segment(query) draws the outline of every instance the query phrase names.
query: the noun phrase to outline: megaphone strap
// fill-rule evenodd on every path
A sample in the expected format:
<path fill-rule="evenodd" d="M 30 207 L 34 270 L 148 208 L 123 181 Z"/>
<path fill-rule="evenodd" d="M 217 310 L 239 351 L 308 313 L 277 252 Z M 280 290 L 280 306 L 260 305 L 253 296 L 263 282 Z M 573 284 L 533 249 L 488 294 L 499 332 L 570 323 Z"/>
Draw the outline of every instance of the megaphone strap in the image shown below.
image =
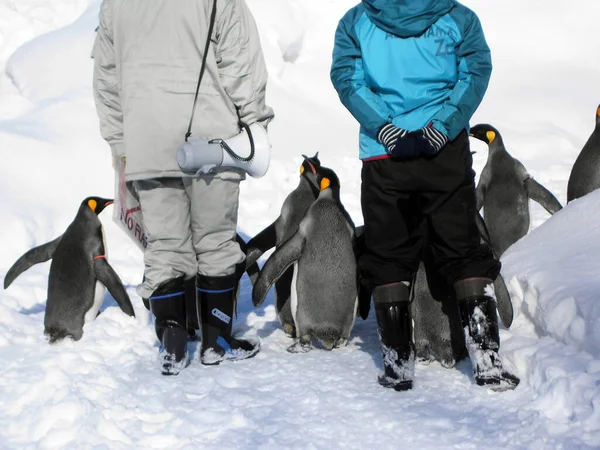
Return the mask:
<path fill-rule="evenodd" d="M 215 22 L 217 8 L 216 6 L 217 0 L 214 0 L 211 14 L 210 19 L 208 34 L 206 41 L 204 52 L 202 58 L 202 62 L 198 80 L 189 124 L 188 129 L 185 136 L 185 141 L 187 141 L 190 135 L 196 108 L 198 98 L 199 90 L 203 76 L 205 70 L 207 57 L 212 35 Z"/>
<path fill-rule="evenodd" d="M 249 126 L 242 124 L 242 126 L 245 130 L 248 136 L 250 143 L 250 153 L 248 157 L 242 157 L 235 153 L 231 147 L 227 144 L 225 140 L 221 139 L 216 139 L 209 142 L 213 143 L 219 143 L 224 151 L 228 153 L 231 157 L 231 158 L 240 162 L 251 162 L 255 155 L 255 145 L 253 137 Z"/>

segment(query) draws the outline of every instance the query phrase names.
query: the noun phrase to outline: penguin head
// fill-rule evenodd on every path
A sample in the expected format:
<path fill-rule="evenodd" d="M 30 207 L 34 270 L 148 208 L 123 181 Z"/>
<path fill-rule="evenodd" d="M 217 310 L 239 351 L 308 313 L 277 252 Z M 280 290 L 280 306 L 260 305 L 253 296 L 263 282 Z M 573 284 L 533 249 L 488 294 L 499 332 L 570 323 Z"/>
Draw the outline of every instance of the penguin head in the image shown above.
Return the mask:
<path fill-rule="evenodd" d="M 88 208 L 97 215 L 102 212 L 105 208 L 113 203 L 113 199 L 109 199 L 97 197 L 89 197 L 84 199 L 81 205 Z"/>
<path fill-rule="evenodd" d="M 300 168 L 300 176 L 306 176 L 310 174 L 316 176 L 317 172 L 321 165 L 318 156 L 318 151 L 313 157 L 309 157 L 303 154 L 304 160 Z"/>
<path fill-rule="evenodd" d="M 596 113 L 596 126 L 600 126 L 600 106 L 598 106 Z"/>
<path fill-rule="evenodd" d="M 317 174 L 317 179 L 321 193 L 327 189 L 331 189 L 335 192 L 339 192 L 340 187 L 340 183 L 339 179 L 336 174 L 332 169 L 325 167 L 321 167 Z"/>
<path fill-rule="evenodd" d="M 318 196 L 320 189 L 318 185 L 317 178 L 317 173 L 320 169 L 321 166 L 320 161 L 318 158 L 318 151 L 313 157 L 309 157 L 303 154 L 304 160 L 300 168 L 300 174 L 301 180 L 306 180 L 308 183 L 316 199 L 317 195 Z"/>
<path fill-rule="evenodd" d="M 492 126 L 488 124 L 478 124 L 470 129 L 470 136 L 480 140 L 490 145 L 497 140 L 501 140 L 501 136 L 497 129 Z"/>

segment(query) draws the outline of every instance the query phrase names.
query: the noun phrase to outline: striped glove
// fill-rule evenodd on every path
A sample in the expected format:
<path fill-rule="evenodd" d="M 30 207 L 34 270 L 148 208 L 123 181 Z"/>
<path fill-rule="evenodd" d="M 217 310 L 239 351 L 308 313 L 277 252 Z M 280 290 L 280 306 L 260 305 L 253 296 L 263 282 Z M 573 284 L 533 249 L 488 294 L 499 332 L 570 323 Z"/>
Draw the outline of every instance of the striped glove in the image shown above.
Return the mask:
<path fill-rule="evenodd" d="M 428 126 L 419 130 L 422 134 L 422 136 L 428 145 L 426 145 L 422 148 L 421 153 L 422 156 L 433 156 L 439 152 L 447 143 L 449 139 L 446 135 L 431 126 Z"/>
<path fill-rule="evenodd" d="M 395 127 L 392 123 L 388 123 L 380 128 L 377 137 L 378 141 L 383 144 L 386 148 L 387 153 L 391 155 L 395 155 L 394 150 L 398 144 L 398 141 L 407 135 L 408 131 L 401 128 Z"/>

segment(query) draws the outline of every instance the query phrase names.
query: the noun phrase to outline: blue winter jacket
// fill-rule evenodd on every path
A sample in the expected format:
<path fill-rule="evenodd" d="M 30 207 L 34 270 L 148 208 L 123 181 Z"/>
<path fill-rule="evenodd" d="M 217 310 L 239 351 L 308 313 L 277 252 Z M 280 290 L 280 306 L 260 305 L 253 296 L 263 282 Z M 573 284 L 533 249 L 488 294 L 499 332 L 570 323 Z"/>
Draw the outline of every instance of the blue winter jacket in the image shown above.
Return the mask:
<path fill-rule="evenodd" d="M 471 10 L 454 0 L 363 0 L 342 18 L 336 31 L 331 78 L 342 102 L 360 123 L 360 159 L 368 159 L 386 154 L 384 146 L 375 139 L 381 125 L 391 122 L 398 127 L 412 131 L 430 125 L 453 139 L 464 129 L 468 128 L 468 123 L 481 101 L 487 88 L 492 69 L 490 53 L 478 18 Z"/>

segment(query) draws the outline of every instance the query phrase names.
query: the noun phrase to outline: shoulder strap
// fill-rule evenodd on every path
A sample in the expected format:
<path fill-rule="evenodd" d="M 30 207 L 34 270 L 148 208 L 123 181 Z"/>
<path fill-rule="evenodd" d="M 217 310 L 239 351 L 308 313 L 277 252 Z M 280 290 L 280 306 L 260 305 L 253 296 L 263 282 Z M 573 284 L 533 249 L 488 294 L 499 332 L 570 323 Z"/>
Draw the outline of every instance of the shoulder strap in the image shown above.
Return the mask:
<path fill-rule="evenodd" d="M 215 22 L 217 8 L 216 7 L 217 0 L 213 0 L 213 5 L 211 14 L 209 27 L 208 34 L 206 41 L 201 67 L 197 84 L 193 106 L 189 124 L 188 129 L 185 136 L 185 140 L 187 140 L 191 134 L 191 130 L 192 126 L 197 103 L 200 85 L 202 80 L 205 69 L 207 57 Z"/>

